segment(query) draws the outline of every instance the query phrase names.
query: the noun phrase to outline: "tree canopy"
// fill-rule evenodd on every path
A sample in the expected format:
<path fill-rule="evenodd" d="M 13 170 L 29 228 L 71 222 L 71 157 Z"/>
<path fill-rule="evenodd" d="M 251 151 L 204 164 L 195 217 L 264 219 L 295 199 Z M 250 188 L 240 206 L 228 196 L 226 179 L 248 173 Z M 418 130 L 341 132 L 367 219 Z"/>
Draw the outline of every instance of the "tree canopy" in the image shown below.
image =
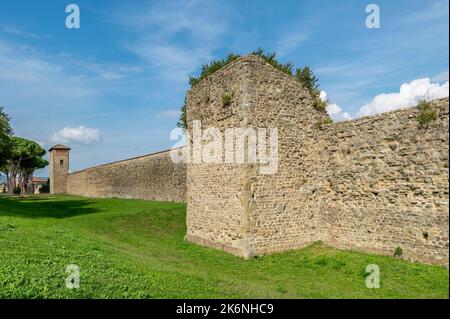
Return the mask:
<path fill-rule="evenodd" d="M 1 106 L 0 109 L 0 165 L 3 165 L 7 158 L 11 143 L 10 136 L 12 134 L 12 130 L 9 123 L 10 118 L 9 117 L 4 111 L 4 110 Z"/>
<path fill-rule="evenodd" d="M 14 136 L 11 138 L 12 146 L 10 152 L 10 156 L 9 160 L 12 166 L 19 170 L 27 171 L 32 170 L 43 168 L 49 164 L 43 157 L 46 153 L 46 152 L 40 145 L 33 141 L 19 137 Z"/>
<path fill-rule="evenodd" d="M 47 153 L 40 145 L 33 141 L 19 137 L 14 136 L 10 138 L 11 143 L 7 158 L 1 168 L 2 171 L 7 175 L 9 183 L 9 190 L 11 193 L 18 179 L 21 187 L 22 196 L 24 194 L 26 187 L 32 176 L 35 170 L 46 167 L 49 163 L 43 157 Z"/>

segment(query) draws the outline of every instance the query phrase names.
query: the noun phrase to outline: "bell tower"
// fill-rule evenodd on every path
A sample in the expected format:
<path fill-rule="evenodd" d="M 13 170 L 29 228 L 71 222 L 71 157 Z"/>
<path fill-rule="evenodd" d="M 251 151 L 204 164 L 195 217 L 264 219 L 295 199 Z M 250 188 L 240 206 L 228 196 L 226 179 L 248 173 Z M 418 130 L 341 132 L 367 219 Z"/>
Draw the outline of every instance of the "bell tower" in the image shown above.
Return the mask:
<path fill-rule="evenodd" d="M 59 194 L 67 192 L 67 180 L 69 169 L 69 154 L 70 148 L 64 145 L 58 144 L 49 149 L 50 155 L 50 194 Z"/>

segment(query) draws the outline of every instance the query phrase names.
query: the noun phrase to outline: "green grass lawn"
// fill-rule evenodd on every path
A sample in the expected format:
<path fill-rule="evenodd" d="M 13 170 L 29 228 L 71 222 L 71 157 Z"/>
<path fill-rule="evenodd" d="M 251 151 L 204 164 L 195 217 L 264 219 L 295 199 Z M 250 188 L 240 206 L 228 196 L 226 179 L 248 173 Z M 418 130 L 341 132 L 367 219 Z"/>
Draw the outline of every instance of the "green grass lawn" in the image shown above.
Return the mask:
<path fill-rule="evenodd" d="M 445 267 L 411 263 L 391 257 L 337 250 L 318 244 L 300 250 L 245 260 L 220 251 L 206 248 L 185 242 L 185 204 L 179 204 L 117 199 L 92 199 L 64 196 L 39 196 L 23 199 L 0 196 L 0 298 L 448 298 L 449 272 Z M 368 289 L 365 285 L 365 269 L 368 264 L 377 264 L 381 271 L 381 289 Z M 70 290 L 65 287 L 66 267 L 69 263 L 79 265 L 81 276 L 81 288 Z"/>

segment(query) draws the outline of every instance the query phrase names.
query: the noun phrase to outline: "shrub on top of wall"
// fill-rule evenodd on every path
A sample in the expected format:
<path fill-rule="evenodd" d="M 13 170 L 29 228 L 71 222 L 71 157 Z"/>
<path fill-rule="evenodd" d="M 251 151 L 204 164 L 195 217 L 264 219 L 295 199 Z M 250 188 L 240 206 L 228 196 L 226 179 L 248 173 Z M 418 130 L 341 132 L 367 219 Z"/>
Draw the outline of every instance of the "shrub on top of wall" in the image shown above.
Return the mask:
<path fill-rule="evenodd" d="M 327 101 L 323 101 L 319 98 L 320 92 L 318 82 L 318 80 L 310 68 L 306 66 L 302 68 L 301 67 L 294 70 L 294 64 L 289 62 L 287 63 L 280 63 L 276 57 L 276 53 L 265 53 L 263 49 L 259 48 L 249 54 L 258 56 L 278 70 L 292 77 L 303 85 L 309 92 L 311 96 L 315 101 L 314 107 L 318 110 L 324 112 L 326 111 Z M 230 53 L 226 59 L 216 60 L 202 66 L 200 75 L 197 77 L 190 76 L 189 83 L 191 88 L 198 84 L 203 79 L 229 64 L 242 56 Z M 187 128 L 186 117 L 186 99 L 185 102 L 181 109 L 181 113 L 179 121 L 176 125 L 182 128 Z"/>
<path fill-rule="evenodd" d="M 322 129 L 324 125 L 326 125 L 333 124 L 333 120 L 329 117 L 324 119 L 323 120 L 318 122 L 317 124 L 316 122 L 316 128 L 318 129 Z"/>
<path fill-rule="evenodd" d="M 328 106 L 327 102 L 322 100 L 318 97 L 316 97 L 313 105 L 316 110 L 323 112 L 327 111 L 326 110 L 327 104 Z"/>
<path fill-rule="evenodd" d="M 419 123 L 419 127 L 423 128 L 427 128 L 431 122 L 437 119 L 437 112 L 433 107 L 430 102 L 429 102 L 422 100 L 418 103 L 419 112 L 420 111 L 419 115 L 417 119 Z"/>
<path fill-rule="evenodd" d="M 191 76 L 189 79 L 189 83 L 192 87 L 199 83 L 202 79 L 214 73 L 223 67 L 240 57 L 241 56 L 230 53 L 227 57 L 226 59 L 212 61 L 211 63 L 203 65 L 202 68 L 201 73 L 199 77 L 195 77 Z"/>

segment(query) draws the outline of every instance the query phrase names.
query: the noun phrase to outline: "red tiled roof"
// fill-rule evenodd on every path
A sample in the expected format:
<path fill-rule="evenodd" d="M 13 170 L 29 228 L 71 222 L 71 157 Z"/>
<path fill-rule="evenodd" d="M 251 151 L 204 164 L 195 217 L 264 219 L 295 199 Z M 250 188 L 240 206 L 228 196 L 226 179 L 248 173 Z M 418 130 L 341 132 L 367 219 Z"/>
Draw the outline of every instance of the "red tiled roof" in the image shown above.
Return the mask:
<path fill-rule="evenodd" d="M 32 182 L 35 183 L 46 183 L 48 179 L 49 178 L 34 177 L 33 178 Z"/>
<path fill-rule="evenodd" d="M 70 148 L 66 146 L 61 144 L 58 144 L 49 149 L 49 151 L 52 151 L 54 149 L 66 150 L 70 150 Z"/>

